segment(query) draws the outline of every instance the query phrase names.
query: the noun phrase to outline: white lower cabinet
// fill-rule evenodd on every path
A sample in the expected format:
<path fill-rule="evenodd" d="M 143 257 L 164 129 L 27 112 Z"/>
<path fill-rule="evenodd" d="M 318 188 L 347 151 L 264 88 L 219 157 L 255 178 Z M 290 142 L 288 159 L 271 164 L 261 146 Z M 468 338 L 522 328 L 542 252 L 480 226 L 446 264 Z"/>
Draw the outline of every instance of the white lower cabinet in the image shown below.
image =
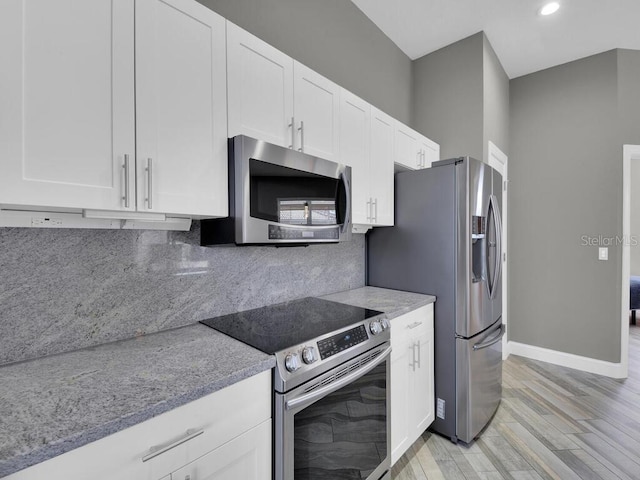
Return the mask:
<path fill-rule="evenodd" d="M 263 423 L 171 474 L 171 480 L 265 480 L 271 479 L 271 451 L 269 447 L 271 442 L 271 420 Z"/>
<path fill-rule="evenodd" d="M 434 401 L 434 386 L 433 303 L 415 310 L 391 321 L 391 342 L 392 346 L 391 363 L 391 461 L 393 465 L 429 426 L 435 418 Z"/>
<path fill-rule="evenodd" d="M 6 477 L 6 480 L 87 480 L 178 480 L 230 479 L 269 480 L 271 476 L 271 408 L 272 398 L 271 371 L 266 371 L 146 421 Z"/>

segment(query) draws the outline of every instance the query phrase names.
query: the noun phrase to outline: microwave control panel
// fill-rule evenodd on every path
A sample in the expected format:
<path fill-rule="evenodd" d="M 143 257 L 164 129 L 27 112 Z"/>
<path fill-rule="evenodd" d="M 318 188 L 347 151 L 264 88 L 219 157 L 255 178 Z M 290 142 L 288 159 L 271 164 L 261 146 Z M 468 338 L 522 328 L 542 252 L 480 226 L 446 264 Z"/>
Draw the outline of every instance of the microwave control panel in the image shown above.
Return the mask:
<path fill-rule="evenodd" d="M 308 239 L 335 240 L 339 240 L 339 225 L 334 228 L 317 230 L 311 229 L 289 228 L 278 225 L 268 225 L 268 238 L 271 240 L 303 240 Z"/>

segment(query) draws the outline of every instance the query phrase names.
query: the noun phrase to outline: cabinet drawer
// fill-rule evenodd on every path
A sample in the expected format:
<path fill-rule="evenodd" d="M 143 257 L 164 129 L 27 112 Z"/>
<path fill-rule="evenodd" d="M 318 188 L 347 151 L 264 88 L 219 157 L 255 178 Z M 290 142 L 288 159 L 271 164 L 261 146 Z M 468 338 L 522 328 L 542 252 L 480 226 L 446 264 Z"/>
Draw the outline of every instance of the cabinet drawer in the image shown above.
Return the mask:
<path fill-rule="evenodd" d="M 415 337 L 420 336 L 428 332 L 433 323 L 433 304 L 429 304 L 391 320 L 391 331 L 392 343 L 397 340 L 401 341 L 408 336 Z"/>
<path fill-rule="evenodd" d="M 9 476 L 6 480 L 33 480 L 43 478 L 51 480 L 105 480 L 109 479 L 136 480 L 156 480 L 165 476 L 211 451 L 259 424 L 271 418 L 271 371 L 266 371 L 146 421 Z M 142 457 L 148 457 L 153 447 L 173 447 L 144 462 Z M 192 438 L 182 443 L 188 432 L 192 433 Z"/>
<path fill-rule="evenodd" d="M 257 376 L 248 379 L 188 404 L 180 408 L 166 413 L 141 425 L 148 427 L 139 437 L 146 439 L 147 444 L 139 443 L 138 456 L 147 458 L 153 453 L 150 449 L 178 445 L 146 461 L 151 472 L 151 478 L 158 478 L 191 462 L 271 417 L 271 372 L 265 372 Z M 179 443 L 184 439 L 192 437 L 183 443 Z"/>
<path fill-rule="evenodd" d="M 171 474 L 171 480 L 195 479 L 200 480 L 270 480 L 272 471 L 271 464 L 271 421 L 266 421 L 228 442 L 186 466 Z"/>

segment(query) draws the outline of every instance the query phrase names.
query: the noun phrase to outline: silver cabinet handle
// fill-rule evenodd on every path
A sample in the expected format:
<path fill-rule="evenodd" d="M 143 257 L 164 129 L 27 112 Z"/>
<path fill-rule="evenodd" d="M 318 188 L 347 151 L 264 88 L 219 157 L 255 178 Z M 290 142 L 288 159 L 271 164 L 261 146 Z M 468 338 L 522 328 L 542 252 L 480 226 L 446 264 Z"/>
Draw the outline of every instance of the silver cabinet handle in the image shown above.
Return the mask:
<path fill-rule="evenodd" d="M 422 150 L 422 168 L 426 168 L 426 151 L 424 150 Z"/>
<path fill-rule="evenodd" d="M 410 364 L 410 366 L 414 372 L 415 370 L 416 362 L 415 343 L 413 343 L 411 347 L 412 351 L 412 360 Z"/>
<path fill-rule="evenodd" d="M 374 210 L 374 212 L 372 216 L 374 218 L 372 218 L 374 223 L 377 223 L 378 219 L 377 214 L 377 198 L 374 198 L 372 202 L 372 206 Z"/>
<path fill-rule="evenodd" d="M 291 127 L 291 143 L 288 148 L 293 149 L 294 147 L 294 139 L 295 133 L 294 135 L 295 126 L 294 117 L 291 117 L 291 122 L 288 126 L 290 129 Z"/>
<path fill-rule="evenodd" d="M 124 200 L 124 204 L 125 208 L 129 208 L 130 204 L 129 191 L 129 183 L 130 179 L 129 172 L 129 154 L 124 154 L 124 162 L 123 166 L 124 172 L 124 196 L 121 198 Z"/>
<path fill-rule="evenodd" d="M 372 217 L 371 212 L 372 214 L 372 210 L 371 206 L 372 202 L 371 196 L 370 199 L 366 202 L 367 204 L 367 220 L 371 220 L 372 222 Z"/>
<path fill-rule="evenodd" d="M 422 158 L 421 151 L 418 151 L 417 154 L 417 164 L 418 168 L 421 168 L 422 166 Z"/>
<path fill-rule="evenodd" d="M 153 208 L 152 198 L 153 200 L 153 162 L 152 158 L 147 158 L 147 165 L 146 169 L 148 182 L 147 197 L 147 206 L 149 210 Z"/>
<path fill-rule="evenodd" d="M 299 129 L 298 130 L 300 133 L 300 148 L 298 148 L 298 151 L 303 152 L 304 152 L 304 122 L 302 121 L 301 120 Z"/>
<path fill-rule="evenodd" d="M 145 462 L 174 448 L 204 433 L 204 429 L 190 429 L 186 431 L 184 436 L 174 441 L 159 445 L 150 447 L 149 451 L 146 455 L 142 457 L 142 462 Z"/>
<path fill-rule="evenodd" d="M 421 349 L 420 351 L 421 343 L 419 339 L 415 345 L 418 353 L 418 361 L 417 359 L 418 368 L 421 368 Z"/>
<path fill-rule="evenodd" d="M 413 329 L 417 327 L 423 323 L 422 321 L 418 321 L 411 324 L 406 327 L 408 329 Z"/>

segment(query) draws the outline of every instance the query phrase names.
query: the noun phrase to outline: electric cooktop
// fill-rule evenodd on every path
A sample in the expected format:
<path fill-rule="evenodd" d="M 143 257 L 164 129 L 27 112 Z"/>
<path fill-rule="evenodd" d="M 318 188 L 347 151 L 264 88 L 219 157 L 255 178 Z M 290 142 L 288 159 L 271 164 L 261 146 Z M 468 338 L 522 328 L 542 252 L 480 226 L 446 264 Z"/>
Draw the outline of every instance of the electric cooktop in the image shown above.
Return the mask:
<path fill-rule="evenodd" d="M 378 311 L 311 297 L 301 299 L 208 319 L 200 322 L 268 354 L 272 354 L 362 321 L 383 313 Z"/>

